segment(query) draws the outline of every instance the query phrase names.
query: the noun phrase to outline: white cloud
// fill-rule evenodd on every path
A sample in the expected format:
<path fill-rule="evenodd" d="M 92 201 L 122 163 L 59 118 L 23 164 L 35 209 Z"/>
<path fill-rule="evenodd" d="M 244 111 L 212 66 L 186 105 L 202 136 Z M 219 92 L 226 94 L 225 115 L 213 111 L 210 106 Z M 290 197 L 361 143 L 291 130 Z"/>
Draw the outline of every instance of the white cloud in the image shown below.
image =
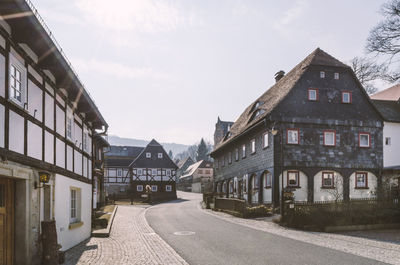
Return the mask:
<path fill-rule="evenodd" d="M 302 17 L 309 6 L 309 2 L 305 0 L 297 0 L 291 8 L 287 9 L 282 18 L 277 21 L 274 25 L 274 28 L 278 31 L 282 32 L 283 33 L 290 31 L 291 26 Z"/>
<path fill-rule="evenodd" d="M 173 31 L 180 27 L 193 23 L 192 15 L 186 17 L 177 6 L 168 1 L 154 0 L 113 0 L 112 2 L 108 0 L 76 0 L 76 5 L 78 9 L 83 15 L 87 23 L 94 24 L 104 29 L 117 30 L 121 31 L 130 30 L 134 30 L 140 32 L 152 33 Z"/>
<path fill-rule="evenodd" d="M 109 75 L 118 78 L 141 79 L 145 78 L 158 80 L 161 79 L 170 79 L 172 78 L 169 74 L 157 71 L 149 67 L 133 67 L 114 62 L 106 61 L 102 61 L 95 59 L 86 60 L 78 58 L 74 58 L 72 61 L 74 66 L 79 71 L 90 72 L 94 72 L 105 75 Z"/>

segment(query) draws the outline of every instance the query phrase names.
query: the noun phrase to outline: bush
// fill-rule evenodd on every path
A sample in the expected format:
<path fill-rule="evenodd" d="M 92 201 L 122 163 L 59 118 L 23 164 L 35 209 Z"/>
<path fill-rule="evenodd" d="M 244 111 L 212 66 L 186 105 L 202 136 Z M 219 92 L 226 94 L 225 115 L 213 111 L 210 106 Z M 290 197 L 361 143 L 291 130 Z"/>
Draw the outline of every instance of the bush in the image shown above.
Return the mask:
<path fill-rule="evenodd" d="M 246 207 L 245 209 L 245 213 L 242 215 L 246 218 L 264 217 L 268 216 L 272 216 L 272 208 L 265 205 L 261 205 L 252 207 Z"/>

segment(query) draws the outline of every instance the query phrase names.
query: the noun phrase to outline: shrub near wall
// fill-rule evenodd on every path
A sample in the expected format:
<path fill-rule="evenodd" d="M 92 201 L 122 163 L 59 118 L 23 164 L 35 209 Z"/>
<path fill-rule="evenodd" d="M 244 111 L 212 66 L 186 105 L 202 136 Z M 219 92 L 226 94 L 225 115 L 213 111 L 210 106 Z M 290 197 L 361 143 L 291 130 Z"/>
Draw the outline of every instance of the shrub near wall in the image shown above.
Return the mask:
<path fill-rule="evenodd" d="M 367 200 L 357 200 L 346 202 L 313 203 L 295 204 L 293 210 L 287 207 L 286 213 L 282 221 L 287 226 L 298 228 L 315 228 L 319 230 L 324 230 L 325 227 L 330 226 L 366 225 L 375 224 L 400 223 L 400 205 L 398 200 L 393 200 L 379 201 L 375 199 L 369 199 Z"/>

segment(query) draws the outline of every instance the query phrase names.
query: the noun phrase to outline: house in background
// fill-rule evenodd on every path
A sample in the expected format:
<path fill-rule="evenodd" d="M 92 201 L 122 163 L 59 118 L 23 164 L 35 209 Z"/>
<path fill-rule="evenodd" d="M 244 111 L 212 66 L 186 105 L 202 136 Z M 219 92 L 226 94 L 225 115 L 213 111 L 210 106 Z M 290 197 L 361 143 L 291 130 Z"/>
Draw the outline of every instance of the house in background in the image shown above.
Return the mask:
<path fill-rule="evenodd" d="M 400 85 L 396 85 L 387 89 L 377 93 L 371 96 L 372 100 L 376 107 L 384 118 L 383 137 L 383 175 L 385 184 L 389 186 L 390 189 L 400 191 Z"/>
<path fill-rule="evenodd" d="M 213 183 L 213 163 L 209 161 L 201 160 L 189 166 L 184 173 L 179 179 L 178 184 L 179 190 L 188 191 L 199 193 L 207 192 L 208 191 L 212 191 Z"/>
<path fill-rule="evenodd" d="M 243 198 L 253 204 L 263 203 L 279 205 L 282 187 L 294 190 L 295 201 L 325 201 L 341 199 L 374 197 L 381 182 L 380 171 L 383 165 L 383 118 L 372 103 L 351 68 L 318 48 L 285 75 L 282 70 L 275 75 L 276 83 L 247 107 L 216 146 L 211 155 L 214 159 L 214 175 L 216 191 L 224 196 Z"/>
<path fill-rule="evenodd" d="M 91 236 L 91 230 L 93 161 L 92 144 L 94 135 L 99 131 L 105 135 L 108 126 L 102 115 L 83 85 L 51 33 L 31 3 L 26 1 L 10 0 L 0 4 L 0 180 L 0 221 L 0 264 L 41 264 L 41 221 L 55 220 L 58 241 L 62 246 L 61 250 L 67 250 Z M 14 14 L 30 14 L 18 16 Z"/>
<path fill-rule="evenodd" d="M 234 122 L 226 121 L 221 121 L 219 117 L 217 119 L 217 123 L 215 124 L 214 141 L 214 148 L 222 141 L 224 137 L 230 129 Z"/>
<path fill-rule="evenodd" d="M 144 147 L 126 146 L 116 146 L 112 145 L 109 150 L 105 154 L 105 175 L 104 182 L 106 193 L 109 196 L 116 198 L 128 198 L 128 191 L 130 188 L 131 183 L 131 179 L 129 173 L 129 166 L 139 155 L 144 149 Z"/>
<path fill-rule="evenodd" d="M 105 190 L 104 186 L 105 158 L 104 153 L 110 146 L 105 136 L 97 133 L 93 134 L 93 166 L 92 173 L 93 171 L 92 186 L 92 205 L 93 209 L 97 208 L 105 204 Z"/>
<path fill-rule="evenodd" d="M 130 165 L 129 170 L 132 183 L 132 187 L 135 198 L 141 198 L 144 193 L 146 193 L 146 186 L 151 186 L 152 196 L 153 200 L 167 200 L 176 199 L 176 173 L 177 167 L 161 145 L 157 141 L 153 139 Z"/>
<path fill-rule="evenodd" d="M 177 168 L 176 178 L 177 180 L 175 181 L 179 182 L 180 177 L 181 177 L 189 166 L 195 163 L 191 157 L 188 157 L 182 160 L 177 163 L 176 162 L 178 169 Z M 178 184 L 178 188 L 179 190 L 179 186 Z"/>

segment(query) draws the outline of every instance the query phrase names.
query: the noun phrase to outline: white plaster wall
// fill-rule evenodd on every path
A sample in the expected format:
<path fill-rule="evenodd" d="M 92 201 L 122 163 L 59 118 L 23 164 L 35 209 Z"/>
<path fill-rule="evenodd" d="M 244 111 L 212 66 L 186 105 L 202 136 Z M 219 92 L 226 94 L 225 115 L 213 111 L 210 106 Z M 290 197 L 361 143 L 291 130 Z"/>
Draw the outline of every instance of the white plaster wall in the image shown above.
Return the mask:
<path fill-rule="evenodd" d="M 355 186 L 355 175 L 355 171 L 350 177 L 349 183 L 350 187 L 350 195 L 349 193 L 350 199 L 365 198 L 374 198 L 376 197 L 377 187 L 377 178 L 373 173 L 369 172 L 368 172 L 367 176 L 368 180 L 367 181 L 368 185 L 368 189 L 356 189 Z"/>
<path fill-rule="evenodd" d="M 74 157 L 74 172 L 77 174 L 82 175 L 82 154 L 75 150 Z"/>
<path fill-rule="evenodd" d="M 53 130 L 54 130 L 54 100 L 46 91 L 45 96 L 45 125 L 49 128 Z"/>
<path fill-rule="evenodd" d="M 9 149 L 11 150 L 19 153 L 24 154 L 24 118 L 16 113 L 10 110 L 9 113 Z"/>
<path fill-rule="evenodd" d="M 50 132 L 45 131 L 45 161 L 49 163 L 54 164 L 54 138 L 53 134 L 49 133 Z"/>
<path fill-rule="evenodd" d="M 28 110 L 30 115 L 40 121 L 42 121 L 42 100 L 43 94 L 42 96 L 43 91 L 38 87 L 30 80 L 28 80 Z M 35 115 L 35 111 L 36 109 L 36 113 Z"/>
<path fill-rule="evenodd" d="M 308 197 L 308 182 L 307 177 L 303 172 L 299 171 L 299 180 L 300 188 L 296 188 L 294 192 L 295 201 L 307 201 Z M 284 187 L 288 186 L 287 185 L 287 171 L 284 171 Z M 282 173 L 279 177 L 279 189 L 281 195 L 281 185 Z"/>
<path fill-rule="evenodd" d="M 92 162 L 89 158 L 88 163 L 88 178 L 91 179 L 92 179 Z"/>
<path fill-rule="evenodd" d="M 396 123 L 384 122 L 383 136 L 384 152 L 384 167 L 396 166 L 400 166 L 400 123 Z M 387 137 L 391 137 L 391 145 L 386 145 L 385 142 L 385 138 Z"/>
<path fill-rule="evenodd" d="M 0 96 L 4 98 L 5 96 L 5 58 L 1 53 L 0 55 Z"/>
<path fill-rule="evenodd" d="M 42 160 L 42 128 L 29 121 L 28 120 L 27 137 L 27 155 L 34 158 L 41 160 Z"/>
<path fill-rule="evenodd" d="M 85 183 L 57 174 L 56 173 L 55 182 L 55 206 L 54 208 L 58 240 L 62 247 L 63 251 L 68 249 L 76 245 L 86 239 L 90 237 L 91 229 L 91 195 L 92 197 L 91 189 L 92 189 L 90 184 Z M 72 187 L 81 189 L 81 209 L 80 213 L 83 224 L 82 226 L 74 229 L 69 229 L 70 219 L 70 188 Z"/>
<path fill-rule="evenodd" d="M 66 168 L 67 170 L 72 171 L 73 169 L 73 148 L 71 146 L 67 145 L 67 163 Z"/>
<path fill-rule="evenodd" d="M 0 104 L 0 147 L 4 148 L 5 134 L 5 109 L 4 105 Z"/>
<path fill-rule="evenodd" d="M 323 171 L 319 171 L 314 177 L 314 201 L 334 201 L 336 196 L 335 194 L 338 194 L 339 199 L 343 199 L 343 178 L 338 172 L 334 172 L 334 184 L 336 188 L 337 186 L 337 191 L 334 190 L 336 189 L 323 189 L 322 186 L 322 172 L 325 172 Z M 326 172 L 331 172 L 330 170 L 326 170 Z M 340 193 L 341 195 L 340 197 L 339 195 Z"/>
<path fill-rule="evenodd" d="M 57 104 L 56 109 L 56 132 L 63 136 L 65 136 L 65 113 Z"/>
<path fill-rule="evenodd" d="M 56 139 L 56 165 L 60 167 L 65 168 L 65 143 L 57 138 Z"/>

